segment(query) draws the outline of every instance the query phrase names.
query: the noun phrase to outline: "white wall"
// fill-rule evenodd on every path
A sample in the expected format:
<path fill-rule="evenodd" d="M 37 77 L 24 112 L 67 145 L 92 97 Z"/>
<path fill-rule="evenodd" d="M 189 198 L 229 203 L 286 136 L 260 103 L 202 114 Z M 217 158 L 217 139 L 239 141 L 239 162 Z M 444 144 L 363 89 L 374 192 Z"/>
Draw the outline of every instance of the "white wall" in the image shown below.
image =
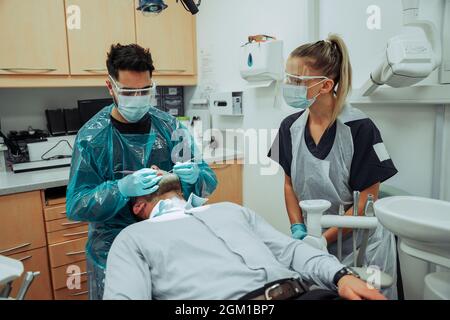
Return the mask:
<path fill-rule="evenodd" d="M 200 95 L 204 85 L 212 85 L 217 90 L 244 89 L 244 82 L 239 75 L 238 60 L 239 46 L 244 43 L 248 35 L 265 33 L 276 37 L 285 41 L 285 56 L 294 48 L 308 40 L 306 1 L 290 0 L 273 1 L 249 0 L 244 1 L 232 0 L 227 1 L 215 0 L 203 1 L 197 23 L 199 62 L 199 87 L 187 89 L 187 98 Z M 354 87 L 358 88 L 365 82 L 370 72 L 377 64 L 388 39 L 401 31 L 401 1 L 383 0 L 322 0 L 320 7 L 320 37 L 324 38 L 331 32 L 340 33 L 348 44 L 354 69 Z M 380 129 L 387 146 L 400 173 L 387 182 L 414 194 L 428 197 L 431 193 L 431 181 L 434 145 L 434 120 L 435 114 L 433 106 L 408 106 L 374 105 L 360 108 L 373 119 Z M 281 170 L 274 176 L 260 176 L 260 165 L 246 165 L 244 169 L 244 204 L 262 214 L 278 229 L 287 232 L 289 226 L 284 204 L 283 191 L 283 174 Z M 221 128 L 277 128 L 284 117 L 294 111 L 279 103 L 275 109 L 273 97 L 276 90 L 272 87 L 267 89 L 247 90 L 244 96 L 244 117 L 240 119 L 214 119 L 215 125 Z M 369 31 L 366 26 L 367 15 L 366 10 L 370 4 L 379 4 L 382 14 L 382 30 Z M 428 0 L 421 2 L 428 5 L 421 10 L 421 16 L 432 19 L 440 27 L 442 0 Z M 446 199 L 450 201 L 450 187 L 449 182 L 450 168 L 446 167 L 445 190 Z M 447 148 L 446 152 L 450 152 L 450 116 L 447 116 Z M 205 52 L 207 57 L 206 67 L 202 68 L 202 56 Z M 436 81 L 436 75 L 432 75 L 427 82 L 432 83 Z"/>

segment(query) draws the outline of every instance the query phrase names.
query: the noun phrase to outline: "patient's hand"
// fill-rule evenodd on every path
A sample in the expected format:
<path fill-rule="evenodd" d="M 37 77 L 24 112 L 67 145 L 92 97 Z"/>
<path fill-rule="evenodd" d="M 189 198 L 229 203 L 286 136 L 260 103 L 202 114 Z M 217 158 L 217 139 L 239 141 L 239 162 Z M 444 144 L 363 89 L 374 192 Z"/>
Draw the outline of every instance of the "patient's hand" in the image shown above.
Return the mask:
<path fill-rule="evenodd" d="M 338 292 L 341 297 L 345 299 L 352 300 L 387 300 L 378 290 L 374 288 L 370 288 L 367 283 L 351 275 L 348 275 L 341 278 L 338 283 Z"/>

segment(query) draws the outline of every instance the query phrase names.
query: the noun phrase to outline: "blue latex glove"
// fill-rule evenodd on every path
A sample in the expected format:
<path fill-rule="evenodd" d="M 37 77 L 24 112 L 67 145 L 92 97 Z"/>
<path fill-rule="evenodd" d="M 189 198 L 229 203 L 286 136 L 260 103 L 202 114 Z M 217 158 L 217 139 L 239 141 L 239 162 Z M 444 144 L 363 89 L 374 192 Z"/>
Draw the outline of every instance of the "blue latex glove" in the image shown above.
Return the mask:
<path fill-rule="evenodd" d="M 291 231 L 292 237 L 299 240 L 303 240 L 307 235 L 307 230 L 306 225 L 301 223 L 296 223 L 298 224 L 292 224 L 291 227 Z"/>
<path fill-rule="evenodd" d="M 184 182 L 190 184 L 194 184 L 196 183 L 198 179 L 200 174 L 200 170 L 197 164 L 192 162 L 188 162 L 190 163 L 182 163 L 176 164 L 173 168 L 173 173 L 177 175 L 183 183 Z"/>
<path fill-rule="evenodd" d="M 118 181 L 118 187 L 120 192 L 126 197 L 135 197 L 147 195 L 151 194 L 157 191 L 159 187 L 158 183 L 162 178 L 162 176 L 157 176 L 157 171 L 153 169 L 149 169 L 145 168 L 135 172 L 134 173 L 123 178 Z"/>

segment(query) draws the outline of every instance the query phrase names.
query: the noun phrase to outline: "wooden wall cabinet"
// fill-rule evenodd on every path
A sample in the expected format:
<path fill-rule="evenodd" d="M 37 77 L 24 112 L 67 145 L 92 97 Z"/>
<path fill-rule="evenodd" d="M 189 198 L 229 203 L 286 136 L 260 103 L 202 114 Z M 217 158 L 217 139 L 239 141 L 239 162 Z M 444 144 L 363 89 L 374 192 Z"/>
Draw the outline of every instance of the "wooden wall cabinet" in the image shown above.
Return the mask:
<path fill-rule="evenodd" d="M 74 5 L 79 6 L 82 16 L 80 29 L 67 29 L 70 61 L 70 69 L 72 75 L 107 75 L 107 69 L 105 63 L 108 52 L 112 44 L 127 44 L 136 42 L 135 27 L 135 13 L 134 0 L 65 0 L 66 9 Z"/>
<path fill-rule="evenodd" d="M 66 35 L 64 1 L 59 0 L 20 1 L 14 0 L 0 0 L 0 41 L 1 45 L 0 54 L 0 74 L 19 75 L 69 75 L 69 68 Z"/>
<path fill-rule="evenodd" d="M 182 5 L 174 0 L 166 0 L 169 7 L 158 16 L 145 16 L 137 10 L 138 0 L 45 0 L 34 1 L 0 0 L 0 41 L 2 45 L 0 52 L 0 88 L 31 87 L 71 87 L 104 86 L 107 69 L 105 64 L 110 46 L 117 43 L 126 44 L 137 43 L 146 48 L 150 48 L 156 70 L 153 77 L 158 85 L 177 85 L 184 86 L 197 84 L 196 39 L 196 18 L 185 10 Z M 71 17 L 67 9 L 73 5 L 78 6 L 80 14 L 80 28 L 68 28 L 67 21 Z"/>
<path fill-rule="evenodd" d="M 194 17 L 184 9 L 181 3 L 176 3 L 176 0 L 166 0 L 168 8 L 160 14 L 156 16 L 145 16 L 140 12 L 136 10 L 136 27 L 137 43 L 146 48 L 150 48 L 155 65 L 155 74 L 194 75 L 196 67 L 196 38 L 195 34 L 196 26 Z M 136 8 L 140 1 L 136 0 Z"/>

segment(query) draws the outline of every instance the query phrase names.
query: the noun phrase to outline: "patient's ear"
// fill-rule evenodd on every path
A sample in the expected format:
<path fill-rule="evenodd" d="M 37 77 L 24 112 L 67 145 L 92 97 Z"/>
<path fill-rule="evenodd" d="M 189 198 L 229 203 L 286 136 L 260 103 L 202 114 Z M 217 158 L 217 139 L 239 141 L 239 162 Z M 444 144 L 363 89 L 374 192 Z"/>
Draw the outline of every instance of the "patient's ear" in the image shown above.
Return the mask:
<path fill-rule="evenodd" d="M 133 206 L 133 213 L 137 216 L 141 217 L 144 214 L 146 203 L 145 201 L 137 201 Z"/>

